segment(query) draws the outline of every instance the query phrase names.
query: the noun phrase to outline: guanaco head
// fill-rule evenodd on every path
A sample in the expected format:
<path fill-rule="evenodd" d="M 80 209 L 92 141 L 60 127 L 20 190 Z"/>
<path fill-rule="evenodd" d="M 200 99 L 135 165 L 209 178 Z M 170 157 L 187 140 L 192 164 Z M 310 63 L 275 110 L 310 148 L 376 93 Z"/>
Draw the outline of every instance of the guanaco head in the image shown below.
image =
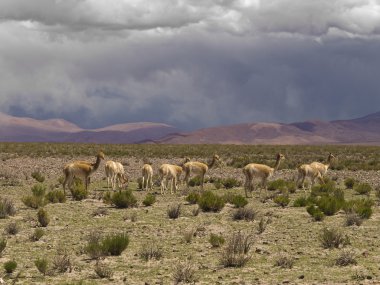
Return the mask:
<path fill-rule="evenodd" d="M 97 153 L 97 157 L 104 160 L 105 158 L 105 156 L 103 152 L 102 151 L 99 151 L 98 155 Z"/>
<path fill-rule="evenodd" d="M 117 176 L 118 176 L 120 183 L 121 181 L 122 187 L 123 187 L 127 188 L 129 184 L 129 180 L 126 174 L 122 173 L 118 173 Z"/>
<path fill-rule="evenodd" d="M 281 160 L 285 159 L 285 156 L 283 154 L 279 153 L 278 153 L 276 157 L 276 160 Z"/>

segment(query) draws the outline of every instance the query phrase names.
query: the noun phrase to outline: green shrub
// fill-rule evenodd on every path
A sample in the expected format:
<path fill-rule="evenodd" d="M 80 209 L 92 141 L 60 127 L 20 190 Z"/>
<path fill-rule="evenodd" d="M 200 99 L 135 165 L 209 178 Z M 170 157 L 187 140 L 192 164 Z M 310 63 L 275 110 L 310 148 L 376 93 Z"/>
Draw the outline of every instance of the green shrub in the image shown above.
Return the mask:
<path fill-rule="evenodd" d="M 363 220 L 357 213 L 346 213 L 345 224 L 345 226 L 350 226 L 354 225 L 359 226 L 362 224 Z"/>
<path fill-rule="evenodd" d="M 51 203 L 64 203 L 66 201 L 66 197 L 63 191 L 61 190 L 57 190 L 59 191 L 51 191 L 47 193 L 45 197 L 47 201 L 49 201 Z"/>
<path fill-rule="evenodd" d="M 31 242 L 32 241 L 36 241 L 40 240 L 43 235 L 45 234 L 44 230 L 40 228 L 36 228 L 34 232 L 30 237 Z"/>
<path fill-rule="evenodd" d="M 306 208 L 306 209 L 308 213 L 312 216 L 315 221 L 321 221 L 323 220 L 325 216 L 323 212 L 316 206 L 315 205 L 311 205 Z"/>
<path fill-rule="evenodd" d="M 91 232 L 89 236 L 88 237 L 88 242 L 84 250 L 90 257 L 92 259 L 98 259 L 102 257 L 107 255 L 107 253 L 102 246 L 101 241 L 101 235 L 97 232 Z"/>
<path fill-rule="evenodd" d="M 274 180 L 270 182 L 269 182 L 268 186 L 268 190 L 272 191 L 274 190 L 278 190 L 283 191 L 287 189 L 286 181 L 282 179 L 276 179 L 278 180 Z"/>
<path fill-rule="evenodd" d="M 117 256 L 121 254 L 127 247 L 129 243 L 129 238 L 127 234 L 126 233 L 122 233 L 120 234 L 110 235 L 105 237 L 101 242 L 102 247 L 104 251 L 105 252 L 112 256 Z"/>
<path fill-rule="evenodd" d="M 343 235 L 338 229 L 333 229 L 323 228 L 321 233 L 319 237 L 319 239 L 324 249 L 325 248 L 338 248 L 350 244 L 350 241 L 348 236 L 347 235 Z"/>
<path fill-rule="evenodd" d="M 112 196 L 111 200 L 113 205 L 118 208 L 127 208 L 136 207 L 137 205 L 137 200 L 133 194 L 131 190 L 126 190 L 128 191 L 123 191 L 115 192 Z"/>
<path fill-rule="evenodd" d="M 244 196 L 240 195 L 234 195 L 233 199 L 232 200 L 232 204 L 237 208 L 241 208 L 245 207 L 248 203 L 247 199 Z"/>
<path fill-rule="evenodd" d="M 332 196 L 323 196 L 317 201 L 317 205 L 319 208 L 325 215 L 330 216 L 334 215 L 336 213 L 342 208 L 344 203 L 339 199 L 336 198 Z"/>
<path fill-rule="evenodd" d="M 196 186 L 200 186 L 201 184 L 201 178 L 198 176 L 196 176 L 192 178 L 189 181 L 189 186 L 193 187 Z"/>
<path fill-rule="evenodd" d="M 156 197 L 152 194 L 148 193 L 142 203 L 145 205 L 143 206 L 149 206 L 153 205 L 156 201 Z"/>
<path fill-rule="evenodd" d="M 6 247 L 7 243 L 6 239 L 2 238 L 0 240 L 0 256 L 1 258 L 2 254 Z"/>
<path fill-rule="evenodd" d="M 296 184 L 294 181 L 287 181 L 286 185 L 287 189 L 288 192 L 291 193 L 295 193 L 297 189 L 297 185 Z"/>
<path fill-rule="evenodd" d="M 190 203 L 191 204 L 195 204 L 199 201 L 200 195 L 198 192 L 192 191 L 194 192 L 190 192 L 186 198 L 186 201 Z"/>
<path fill-rule="evenodd" d="M 50 220 L 49 216 L 48 215 L 47 211 L 42 208 L 40 208 L 37 214 L 38 221 L 42 227 L 46 227 L 49 224 Z"/>
<path fill-rule="evenodd" d="M 344 181 L 344 185 L 345 185 L 347 189 L 353 189 L 354 185 L 356 184 L 356 180 L 352 178 L 346 178 Z"/>
<path fill-rule="evenodd" d="M 210 211 L 214 212 L 218 212 L 219 211 L 224 207 L 225 203 L 223 198 L 222 198 L 210 191 L 206 191 L 204 192 L 203 192 L 198 202 L 199 207 L 205 212 L 210 212 Z"/>
<path fill-rule="evenodd" d="M 238 179 L 232 178 L 226 178 L 221 181 L 222 185 L 227 189 L 230 189 L 235 187 L 239 187 L 241 185 L 240 181 L 236 180 Z"/>
<path fill-rule="evenodd" d="M 83 180 L 77 179 L 75 179 L 73 185 L 70 189 L 70 190 L 73 200 L 78 201 L 80 201 L 87 198 L 89 193 L 88 194 L 88 190 L 86 190 L 85 186 L 82 181 Z"/>
<path fill-rule="evenodd" d="M 9 216 L 14 216 L 16 212 L 16 209 L 14 205 L 13 201 L 7 198 L 1 198 L 0 201 L 0 219 L 5 218 L 6 218 Z"/>
<path fill-rule="evenodd" d="M 174 204 L 170 206 L 167 211 L 167 214 L 170 219 L 176 219 L 180 216 L 181 210 L 181 205 L 179 204 Z"/>
<path fill-rule="evenodd" d="M 210 236 L 209 241 L 213 248 L 219 247 L 223 245 L 225 242 L 225 238 L 224 240 L 223 236 L 211 233 Z"/>
<path fill-rule="evenodd" d="M 48 267 L 48 263 L 47 259 L 43 258 L 38 258 L 34 263 L 39 272 L 43 274 L 44 275 L 46 275 Z"/>
<path fill-rule="evenodd" d="M 308 205 L 308 199 L 304 196 L 302 196 L 298 198 L 293 202 L 293 207 L 304 207 Z"/>
<path fill-rule="evenodd" d="M 8 261 L 4 263 L 4 268 L 6 272 L 6 273 L 10 274 L 10 273 L 14 272 L 14 271 L 17 267 L 17 262 L 16 262 L 12 260 L 10 261 Z"/>
<path fill-rule="evenodd" d="M 25 206 L 35 209 L 37 209 L 45 205 L 45 201 L 43 197 L 37 197 L 33 195 L 29 196 L 26 196 L 22 198 L 22 202 L 23 202 Z"/>
<path fill-rule="evenodd" d="M 278 205 L 282 207 L 284 207 L 288 205 L 290 201 L 289 195 L 287 194 L 279 194 L 281 195 L 277 195 L 274 199 L 274 202 Z"/>
<path fill-rule="evenodd" d="M 45 177 L 38 171 L 36 171 L 31 174 L 32 178 L 33 178 L 37 181 L 41 183 L 45 181 Z"/>
<path fill-rule="evenodd" d="M 356 184 L 354 187 L 354 192 L 355 190 L 358 194 L 365 195 L 369 195 L 369 194 L 372 190 L 371 184 L 370 186 L 368 183 L 359 183 L 361 184 Z"/>
<path fill-rule="evenodd" d="M 345 212 L 348 213 L 356 213 L 360 218 L 365 219 L 369 219 L 371 216 L 373 212 L 372 207 L 375 203 L 370 199 L 357 199 L 355 200 L 351 200 L 345 203 L 344 208 Z"/>
<path fill-rule="evenodd" d="M 103 198 L 103 203 L 108 204 L 112 204 L 112 193 L 110 191 L 106 191 L 103 195 L 102 200 Z"/>
<path fill-rule="evenodd" d="M 31 189 L 33 196 L 38 197 L 42 197 L 40 198 L 44 197 L 44 196 L 46 192 L 46 187 L 42 184 L 38 184 L 34 185 Z"/>
<path fill-rule="evenodd" d="M 336 188 L 335 182 L 331 181 L 329 181 L 324 184 L 318 185 L 313 186 L 311 190 L 311 196 L 321 196 L 332 193 Z"/>

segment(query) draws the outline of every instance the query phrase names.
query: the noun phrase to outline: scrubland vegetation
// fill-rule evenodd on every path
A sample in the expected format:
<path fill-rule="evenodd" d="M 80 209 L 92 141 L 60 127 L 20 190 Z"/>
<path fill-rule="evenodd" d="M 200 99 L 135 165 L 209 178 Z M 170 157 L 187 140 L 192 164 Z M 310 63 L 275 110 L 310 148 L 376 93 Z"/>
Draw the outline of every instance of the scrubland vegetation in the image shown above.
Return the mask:
<path fill-rule="evenodd" d="M 0 261 L 3 267 L 0 277 L 10 284 L 240 284 L 358 284 L 380 283 L 380 241 L 378 237 L 380 230 L 380 148 L 369 146 L 282 146 L 178 145 L 117 145 L 0 143 L 0 225 L 2 229 L 0 240 Z M 89 191 L 85 191 L 81 180 L 76 181 L 72 190 L 62 194 L 62 168 L 68 162 L 79 160 L 93 161 L 96 154 L 101 148 L 106 155 L 106 160 L 110 159 L 122 162 L 130 181 L 128 188 L 120 191 L 108 191 L 104 173 L 104 163 L 91 177 Z M 161 196 L 157 171 L 161 163 L 180 163 L 186 155 L 193 160 L 207 161 L 215 152 L 222 158 L 223 163 L 206 174 L 205 192 L 200 190 L 198 178 L 192 178 L 189 190 L 182 183 L 177 194 Z M 251 162 L 273 165 L 273 157 L 279 151 L 287 156 L 276 175 L 269 180 L 267 192 L 255 190 L 252 198 L 244 198 L 244 177 L 240 168 Z M 295 185 L 298 165 L 315 161 L 324 162 L 330 151 L 336 156 L 325 178 L 325 185 L 317 184 L 305 191 Z M 149 193 L 142 191 L 139 180 L 143 163 L 149 159 L 154 169 L 154 190 Z"/>

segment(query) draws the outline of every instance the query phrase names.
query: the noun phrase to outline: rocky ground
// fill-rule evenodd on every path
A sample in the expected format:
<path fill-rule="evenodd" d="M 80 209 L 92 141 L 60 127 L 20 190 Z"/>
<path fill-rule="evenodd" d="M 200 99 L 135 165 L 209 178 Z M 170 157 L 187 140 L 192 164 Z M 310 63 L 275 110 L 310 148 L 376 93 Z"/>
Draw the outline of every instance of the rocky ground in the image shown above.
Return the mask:
<path fill-rule="evenodd" d="M 8 283 L 23 284 L 173 284 L 177 264 L 189 263 L 194 271 L 194 284 L 378 284 L 380 280 L 380 241 L 378 237 L 380 226 L 380 213 L 375 194 L 370 194 L 376 203 L 372 217 L 360 226 L 343 227 L 345 216 L 343 211 L 320 222 L 314 222 L 304 208 L 291 207 L 292 202 L 304 192 L 298 191 L 290 196 L 290 205 L 282 209 L 270 199 L 263 203 L 256 192 L 248 204 L 258 213 L 254 221 L 234 221 L 231 217 L 235 209 L 229 203 L 218 213 L 200 213 L 194 217 L 193 212 L 197 206 L 188 204 L 180 193 L 162 196 L 158 194 L 159 188 L 155 187 L 157 201 L 152 207 L 144 207 L 141 203 L 147 193 L 137 189 L 137 179 L 140 175 L 143 159 L 131 157 L 106 158 L 122 162 L 131 181 L 130 186 L 139 201 L 139 207 L 130 209 L 117 209 L 98 200 L 106 190 L 104 161 L 91 178 L 91 196 L 83 201 L 72 201 L 69 196 L 66 203 L 45 205 L 52 220 L 45 230 L 45 235 L 37 242 L 31 241 L 29 237 L 37 227 L 36 210 L 26 207 L 20 199 L 30 193 L 30 189 L 36 182 L 30 175 L 37 170 L 45 176 L 44 184 L 49 189 L 61 188 L 58 182 L 65 164 L 74 160 L 95 161 L 94 157 L 49 157 L 45 158 L 16 156 L 2 154 L 1 158 L 0 171 L 1 198 L 8 198 L 14 201 L 17 211 L 15 216 L 0 220 L 2 230 L 11 222 L 17 222 L 20 231 L 15 235 L 1 233 L 8 243 L 0 259 L 1 265 L 11 259 L 17 261 L 18 266 L 15 272 L 9 275 L 1 268 L 0 276 Z M 90 259 L 84 250 L 89 234 L 95 231 L 101 234 L 127 232 L 131 242 L 121 256 L 104 258 L 101 262 L 110 268 L 114 275 L 109 279 L 100 279 L 94 272 L 96 261 Z M 208 240 L 212 232 L 227 238 L 238 231 L 252 235 L 253 244 L 249 253 L 250 259 L 243 268 L 225 268 L 220 261 L 225 247 L 212 248 Z M 346 247 L 355 254 L 357 264 L 344 267 L 333 265 L 343 249 L 323 250 L 318 237 L 324 227 L 337 228 L 349 236 L 351 244 Z M 44 257 L 53 260 L 59 248 L 66 248 L 71 260 L 72 268 L 70 272 L 50 274 L 45 276 L 38 272 L 34 264 L 35 258 Z M 380 184 L 380 171 L 346 171 L 329 171 L 328 176 L 337 182 L 342 188 L 344 179 L 350 177 L 369 183 L 375 188 Z M 138 255 L 147 242 L 154 242 L 162 250 L 162 259 L 145 262 Z M 242 170 L 224 166 L 209 170 L 208 177 L 233 177 L 243 182 Z M 294 266 L 288 270 L 274 265 L 283 254 L 294 259 Z M 179 219 L 172 220 L 167 217 L 167 210 L 171 205 L 180 203 L 182 211 Z M 245 194 L 242 186 L 231 189 L 216 189 L 212 183 L 205 187 L 221 195 L 227 192 Z M 155 173 L 161 163 L 181 163 L 181 158 L 166 159 L 151 159 Z M 282 169 L 273 178 L 294 179 L 296 170 Z M 258 233 L 260 219 L 269 222 L 263 234 Z M 346 197 L 360 198 L 351 190 L 345 189 Z M 191 242 L 186 242 L 185 236 L 190 231 L 194 232 Z"/>

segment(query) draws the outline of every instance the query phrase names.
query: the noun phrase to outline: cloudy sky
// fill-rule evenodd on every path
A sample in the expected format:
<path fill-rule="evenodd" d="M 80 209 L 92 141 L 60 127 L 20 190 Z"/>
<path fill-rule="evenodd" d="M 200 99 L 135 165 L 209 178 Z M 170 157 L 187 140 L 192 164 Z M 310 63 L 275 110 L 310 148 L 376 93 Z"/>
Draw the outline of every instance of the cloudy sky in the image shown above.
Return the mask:
<path fill-rule="evenodd" d="M 41 119 L 61 117 L 88 129 L 116 123 L 147 121 L 167 123 L 186 130 L 219 125 L 263 121 L 291 122 L 312 119 L 330 120 L 352 118 L 380 111 L 380 0 L 214 0 L 159 0 L 0 0 L 0 112 L 20 116 L 28 116 Z"/>

